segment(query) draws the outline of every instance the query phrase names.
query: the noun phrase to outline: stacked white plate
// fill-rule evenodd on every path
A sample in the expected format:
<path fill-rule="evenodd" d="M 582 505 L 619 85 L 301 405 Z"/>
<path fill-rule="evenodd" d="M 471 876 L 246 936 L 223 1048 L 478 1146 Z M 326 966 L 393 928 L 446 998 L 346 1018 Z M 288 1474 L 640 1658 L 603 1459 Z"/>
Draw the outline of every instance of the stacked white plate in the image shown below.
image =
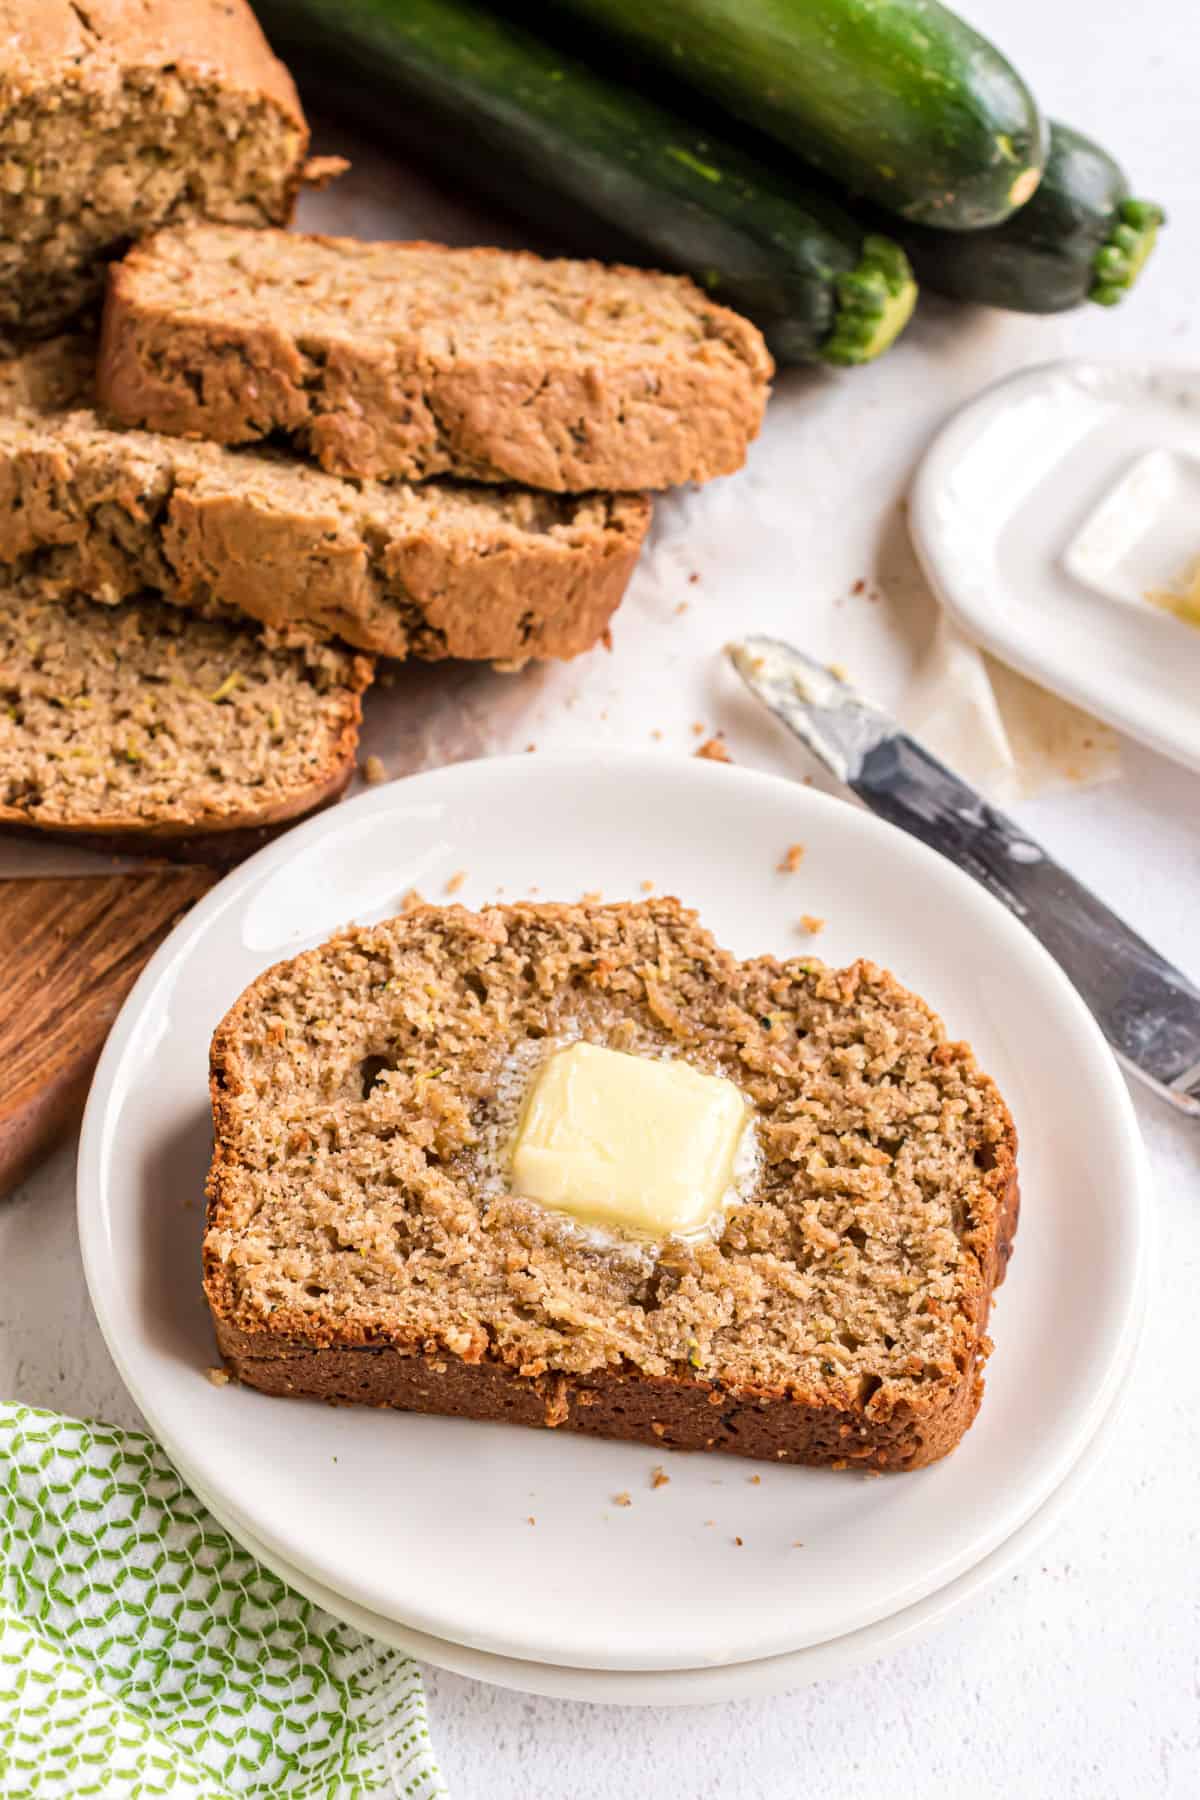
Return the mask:
<path fill-rule="evenodd" d="M 911 1641 L 998 1579 L 1061 1517 L 1096 1458 L 1128 1371 L 1143 1309 L 1147 1220 L 1142 1152 L 1125 1086 L 1088 1012 L 1039 945 L 984 891 L 925 848 L 850 806 L 777 778 L 659 754 L 514 757 L 457 766 L 378 789 L 299 828 L 235 871 L 189 914 L 146 969 L 113 1030 L 94 1083 L 79 1157 L 80 1230 L 91 1297 L 110 1348 L 148 1423 L 220 1521 L 266 1563 L 335 1614 L 432 1662 L 500 1684 L 574 1698 L 651 1703 L 705 1701 L 799 1686 Z M 548 1432 L 276 1399 L 204 1378 L 217 1359 L 198 1279 L 203 1186 L 209 1152 L 207 1042 L 222 1013 L 257 972 L 347 923 L 386 917 L 413 886 L 434 898 L 465 867 L 464 903 L 519 896 L 637 898 L 646 880 L 694 905 L 719 939 L 739 953 L 796 953 L 801 911 L 828 919 L 819 952 L 832 963 L 869 955 L 927 997 L 1001 1085 L 1021 1133 L 1022 1215 L 1015 1257 L 995 1309 L 987 1396 L 979 1419 L 954 1456 L 919 1474 L 877 1479 L 651 1450 Z M 785 847 L 804 843 L 803 888 L 778 868 Z"/>

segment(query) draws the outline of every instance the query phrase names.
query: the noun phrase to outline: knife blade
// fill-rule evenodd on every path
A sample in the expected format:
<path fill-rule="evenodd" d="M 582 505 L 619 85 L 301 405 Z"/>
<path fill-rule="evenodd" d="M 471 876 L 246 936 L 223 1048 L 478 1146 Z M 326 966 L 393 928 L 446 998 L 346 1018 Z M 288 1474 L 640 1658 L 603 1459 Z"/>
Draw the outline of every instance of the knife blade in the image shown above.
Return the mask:
<path fill-rule="evenodd" d="M 727 656 L 749 689 L 807 748 L 818 761 L 878 815 L 922 840 L 982 884 L 1031 931 L 1060 965 L 1094 1015 L 1110 1045 L 1126 1069 L 1183 1112 L 1200 1118 L 1200 990 L 1058 863 L 1013 820 L 1005 815 L 839 676 L 785 642 L 764 636 L 727 646 Z"/>

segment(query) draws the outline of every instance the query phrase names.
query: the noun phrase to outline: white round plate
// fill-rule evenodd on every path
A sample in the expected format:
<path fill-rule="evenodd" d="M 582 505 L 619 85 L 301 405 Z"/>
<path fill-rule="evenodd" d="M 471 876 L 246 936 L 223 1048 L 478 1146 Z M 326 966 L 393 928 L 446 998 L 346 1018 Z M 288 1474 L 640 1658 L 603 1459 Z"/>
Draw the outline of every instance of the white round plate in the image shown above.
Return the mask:
<path fill-rule="evenodd" d="M 1173 590 L 1200 556 L 1200 372 L 1169 366 L 1068 361 L 1026 369 L 990 387 L 953 416 L 933 441 L 916 476 L 909 507 L 910 528 L 920 562 L 948 612 L 969 636 L 1001 660 L 1166 756 L 1200 770 L 1200 631 L 1149 600 L 1150 592 Z"/>
<path fill-rule="evenodd" d="M 496 1654 L 595 1669 L 689 1669 L 778 1655 L 842 1635 L 917 1603 L 989 1555 L 1041 1507 L 1073 1466 L 1111 1402 L 1131 1345 L 1145 1241 L 1143 1156 L 1126 1089 L 1092 1019 L 1051 959 L 996 901 L 923 846 L 849 805 L 777 778 L 664 754 L 522 756 L 456 766 L 383 787 L 299 827 L 226 878 L 183 921 L 145 970 L 114 1028 L 96 1074 L 80 1147 L 80 1236 L 93 1304 L 114 1357 L 149 1424 L 221 1511 L 234 1512 L 270 1552 L 356 1604 L 425 1633 Z M 987 1400 L 957 1454 L 926 1471 L 882 1480 L 693 1455 L 662 1458 L 648 1448 L 508 1427 L 277 1399 L 203 1378 L 216 1356 L 198 1281 L 202 1186 L 210 1150 L 206 1045 L 223 1012 L 260 969 L 349 921 L 386 917 L 413 885 L 436 898 L 460 869 L 467 904 L 515 895 L 636 897 L 645 880 L 694 904 L 720 940 L 741 954 L 813 947 L 796 932 L 801 912 L 828 918 L 820 950 L 833 963 L 869 954 L 925 995 L 1001 1083 L 1022 1136 L 1023 1213 L 1016 1254 L 996 1311 Z M 794 841 L 807 846 L 799 872 L 779 873 L 781 852 Z M 667 1464 L 670 1485 L 651 1488 L 656 1463 Z"/>
<path fill-rule="evenodd" d="M 332 1616 L 427 1664 L 503 1688 L 558 1699 L 613 1705 L 670 1706 L 712 1704 L 784 1693 L 815 1682 L 839 1678 L 860 1667 L 918 1643 L 982 1597 L 1041 1547 L 1077 1502 L 1110 1444 L 1130 1386 L 1126 1378 L 1105 1418 L 1070 1473 L 1036 1514 L 994 1551 L 961 1576 L 919 1602 L 873 1624 L 808 1648 L 764 1659 L 691 1670 L 593 1670 L 535 1662 L 475 1650 L 410 1629 L 335 1594 L 266 1549 L 233 1513 L 219 1521 L 265 1566 Z M 180 1472 L 200 1491 L 183 1465 Z M 1144 1293 L 1139 1303 L 1139 1317 L 1144 1311 Z"/>

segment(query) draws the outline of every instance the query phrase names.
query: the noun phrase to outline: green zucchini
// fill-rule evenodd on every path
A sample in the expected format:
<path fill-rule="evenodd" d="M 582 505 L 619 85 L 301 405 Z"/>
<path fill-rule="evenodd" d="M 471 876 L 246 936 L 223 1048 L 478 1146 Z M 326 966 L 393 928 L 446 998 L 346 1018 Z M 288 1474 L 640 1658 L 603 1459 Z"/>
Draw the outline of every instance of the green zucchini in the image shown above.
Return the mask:
<path fill-rule="evenodd" d="M 778 361 L 850 364 L 871 360 L 894 340 L 912 312 L 916 290 L 905 256 L 887 237 L 853 219 L 819 187 L 778 174 L 650 101 L 607 80 L 468 0 L 257 0 L 256 10 L 275 46 L 290 61 L 311 98 L 366 123 L 541 229 L 546 247 L 681 270 L 692 274 L 715 297 L 758 323 Z"/>
<path fill-rule="evenodd" d="M 861 195 L 905 219 L 949 229 L 975 230 L 996 224 L 1029 199 L 1045 161 L 1045 129 L 1035 101 L 1011 64 L 980 35 L 935 0 L 674 0 L 658 8 L 642 0 L 555 0 L 556 5 L 602 28 L 757 130 L 771 136 L 853 194 Z"/>
<path fill-rule="evenodd" d="M 951 298 L 1029 313 L 1053 313 L 1077 306 L 1090 299 L 1106 306 L 1118 303 L 1133 285 L 1153 246 L 1165 213 L 1156 204 L 1132 198 L 1123 171 L 1099 145 L 1057 121 L 1051 125 L 1049 153 L 1040 187 L 1025 208 L 996 228 L 966 235 L 905 226 L 899 233 L 923 284 Z"/>

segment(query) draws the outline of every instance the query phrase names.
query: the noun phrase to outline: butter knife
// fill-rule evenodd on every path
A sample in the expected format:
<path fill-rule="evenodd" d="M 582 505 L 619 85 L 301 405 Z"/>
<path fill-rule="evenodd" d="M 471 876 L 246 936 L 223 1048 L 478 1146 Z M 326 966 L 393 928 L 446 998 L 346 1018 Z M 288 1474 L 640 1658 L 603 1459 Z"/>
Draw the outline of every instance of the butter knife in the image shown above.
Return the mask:
<path fill-rule="evenodd" d="M 1200 1118 L 1200 991 L 1024 832 L 845 681 L 789 644 L 765 636 L 727 646 L 730 661 L 749 688 L 826 768 L 875 813 L 925 842 L 982 884 L 1026 926 L 1056 960 L 1094 1014 L 1108 1042 L 1126 1069 L 1181 1111 Z"/>

